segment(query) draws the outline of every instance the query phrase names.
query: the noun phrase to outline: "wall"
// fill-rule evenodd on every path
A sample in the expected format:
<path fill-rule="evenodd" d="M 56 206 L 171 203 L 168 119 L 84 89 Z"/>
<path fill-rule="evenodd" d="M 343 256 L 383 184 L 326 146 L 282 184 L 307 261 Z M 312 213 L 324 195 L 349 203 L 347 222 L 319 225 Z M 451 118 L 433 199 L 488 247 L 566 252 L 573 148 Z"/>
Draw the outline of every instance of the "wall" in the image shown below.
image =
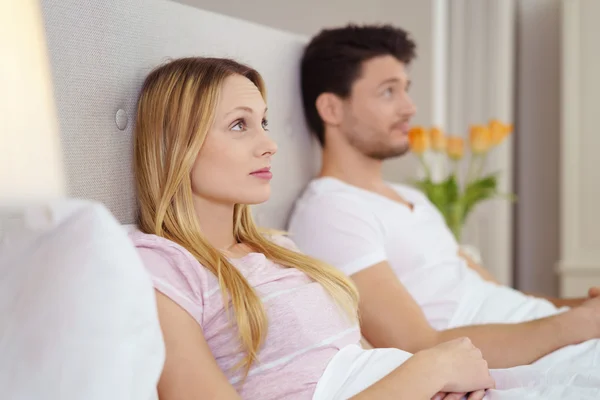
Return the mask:
<path fill-rule="evenodd" d="M 309 37 L 315 34 L 324 27 L 332 27 L 344 25 L 350 22 L 361 23 L 392 23 L 411 32 L 418 45 L 418 58 L 411 67 L 412 95 L 418 107 L 418 114 L 414 123 L 430 124 L 433 117 L 434 82 L 433 75 L 433 36 L 434 0 L 373 0 L 369 2 L 362 0 L 308 0 L 295 2 L 273 0 L 176 0 L 181 3 L 251 21 L 279 29 L 286 30 Z M 400 180 L 414 175 L 416 164 L 411 156 L 388 162 L 385 168 L 387 179 Z"/>
<path fill-rule="evenodd" d="M 557 295 L 558 279 L 555 268 L 560 257 L 559 242 L 560 237 L 559 208 L 560 141 L 561 17 L 561 0 L 529 0 L 517 2 L 517 63 L 515 159 L 515 185 L 519 199 L 516 205 L 515 258 L 515 283 L 522 290 L 550 295 Z"/>
<path fill-rule="evenodd" d="M 562 158 L 561 173 L 561 260 L 560 264 L 561 275 L 561 295 L 578 296 L 585 295 L 588 287 L 600 284 L 600 234 L 598 230 L 600 223 L 600 170 L 598 166 L 598 152 L 600 148 L 600 136 L 598 132 L 598 93 L 600 93 L 600 54 L 598 42 L 600 35 L 600 26 L 597 22 L 600 17 L 600 2 L 596 0 L 564 0 L 562 67 L 563 74 L 562 85 L 563 100 L 562 104 L 561 145 Z"/>

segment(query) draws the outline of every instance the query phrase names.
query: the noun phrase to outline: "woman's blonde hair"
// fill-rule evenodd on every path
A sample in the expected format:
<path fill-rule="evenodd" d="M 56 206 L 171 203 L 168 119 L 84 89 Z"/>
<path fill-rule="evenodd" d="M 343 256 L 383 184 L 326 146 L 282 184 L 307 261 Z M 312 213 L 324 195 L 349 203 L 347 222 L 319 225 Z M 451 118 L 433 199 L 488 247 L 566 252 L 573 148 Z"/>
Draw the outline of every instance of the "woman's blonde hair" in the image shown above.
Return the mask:
<path fill-rule="evenodd" d="M 144 82 L 139 99 L 134 137 L 134 163 L 139 209 L 139 227 L 144 232 L 164 237 L 183 246 L 207 269 L 218 278 L 226 308 L 231 301 L 239 333 L 239 339 L 246 356 L 239 364 L 247 374 L 258 353 L 267 331 L 268 322 L 261 300 L 245 278 L 219 250 L 210 245 L 202 233 L 194 210 L 191 180 L 191 171 L 206 136 L 213 123 L 222 85 L 228 76 L 239 74 L 253 82 L 265 98 L 264 82 L 257 71 L 231 60 L 214 58 L 185 58 L 171 61 L 151 72 Z M 234 208 L 234 235 L 237 240 L 282 266 L 298 269 L 323 286 L 335 301 L 355 320 L 357 312 L 358 294 L 350 280 L 333 267 L 306 256 L 274 244 L 256 227 L 248 205 L 237 204 Z"/>

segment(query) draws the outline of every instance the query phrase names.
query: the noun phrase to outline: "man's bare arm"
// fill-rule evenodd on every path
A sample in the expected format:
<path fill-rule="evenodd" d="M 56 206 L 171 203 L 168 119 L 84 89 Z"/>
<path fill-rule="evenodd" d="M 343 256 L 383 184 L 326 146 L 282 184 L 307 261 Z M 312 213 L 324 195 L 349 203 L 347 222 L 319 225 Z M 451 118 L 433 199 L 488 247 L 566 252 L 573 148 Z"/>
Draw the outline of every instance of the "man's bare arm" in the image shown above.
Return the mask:
<path fill-rule="evenodd" d="M 459 249 L 458 254 L 461 258 L 463 258 L 469 267 L 470 268 L 479 274 L 481 278 L 485 280 L 493 283 L 500 284 L 496 279 L 487 269 L 480 265 L 476 262 L 469 256 L 466 253 Z"/>
<path fill-rule="evenodd" d="M 413 353 L 452 339 L 467 336 L 480 349 L 492 368 L 502 368 L 528 364 L 551 352 L 567 345 L 577 343 L 597 336 L 597 332 L 592 331 L 594 324 L 589 323 L 591 316 L 583 309 L 572 310 L 552 317 L 519 324 L 493 324 L 461 327 L 438 332 L 429 325 L 422 310 L 396 276 L 386 261 L 358 272 L 352 276 L 360 292 L 360 310 L 363 335 L 375 347 L 395 347 Z M 600 311 L 600 298 L 597 306 Z"/>

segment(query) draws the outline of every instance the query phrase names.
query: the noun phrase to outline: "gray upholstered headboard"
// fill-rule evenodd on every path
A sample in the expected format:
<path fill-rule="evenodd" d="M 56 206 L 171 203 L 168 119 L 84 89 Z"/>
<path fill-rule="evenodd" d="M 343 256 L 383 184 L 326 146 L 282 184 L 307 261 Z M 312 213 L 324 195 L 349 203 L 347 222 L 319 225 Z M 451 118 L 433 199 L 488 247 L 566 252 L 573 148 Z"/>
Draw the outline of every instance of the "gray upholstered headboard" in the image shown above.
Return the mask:
<path fill-rule="evenodd" d="M 195 55 L 230 57 L 255 67 L 263 76 L 267 84 L 271 131 L 280 148 L 273 161 L 273 196 L 269 202 L 256 208 L 255 214 L 260 225 L 283 229 L 295 199 L 316 171 L 318 147 L 307 132 L 301 107 L 298 72 L 299 61 L 305 39 L 291 34 L 197 9 L 167 0 L 43 0 L 42 4 L 53 76 L 70 197 L 93 199 L 104 203 L 122 223 L 134 223 L 135 205 L 131 159 L 132 147 L 132 132 L 137 94 L 144 78 L 152 68 L 170 58 Z"/>

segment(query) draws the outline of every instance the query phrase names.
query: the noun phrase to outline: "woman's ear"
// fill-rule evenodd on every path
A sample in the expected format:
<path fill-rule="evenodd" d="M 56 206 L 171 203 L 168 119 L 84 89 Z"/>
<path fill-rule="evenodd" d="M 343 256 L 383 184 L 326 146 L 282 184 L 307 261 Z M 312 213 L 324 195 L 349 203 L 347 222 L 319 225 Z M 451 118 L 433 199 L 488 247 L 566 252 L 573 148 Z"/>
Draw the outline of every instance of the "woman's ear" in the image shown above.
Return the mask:
<path fill-rule="evenodd" d="M 343 116 L 342 100 L 335 94 L 326 92 L 319 95 L 316 101 L 315 105 L 320 117 L 323 121 L 324 125 L 339 126 L 341 123 Z"/>

